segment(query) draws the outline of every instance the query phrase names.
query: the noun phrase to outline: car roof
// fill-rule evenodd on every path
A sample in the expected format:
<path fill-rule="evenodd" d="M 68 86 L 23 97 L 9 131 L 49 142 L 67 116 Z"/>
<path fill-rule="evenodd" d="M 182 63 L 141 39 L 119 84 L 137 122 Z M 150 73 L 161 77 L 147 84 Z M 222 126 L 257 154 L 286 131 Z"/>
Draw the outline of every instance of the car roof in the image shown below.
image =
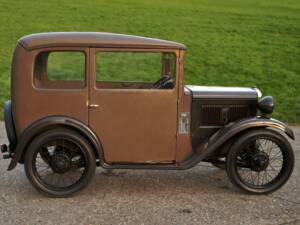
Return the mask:
<path fill-rule="evenodd" d="M 138 36 L 111 33 L 97 32 L 52 32 L 48 33 L 40 33 L 28 35 L 23 37 L 18 41 L 25 49 L 30 50 L 51 47 L 109 47 L 132 48 L 144 48 L 177 49 L 186 49 L 186 46 L 180 43 L 169 41 L 157 39 Z"/>

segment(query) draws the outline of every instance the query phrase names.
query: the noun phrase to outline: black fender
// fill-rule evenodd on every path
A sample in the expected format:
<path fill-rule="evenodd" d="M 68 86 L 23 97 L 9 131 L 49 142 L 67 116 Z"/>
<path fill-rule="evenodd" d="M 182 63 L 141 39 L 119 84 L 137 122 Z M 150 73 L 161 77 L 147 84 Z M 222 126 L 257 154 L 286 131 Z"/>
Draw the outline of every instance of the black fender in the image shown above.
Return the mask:
<path fill-rule="evenodd" d="M 62 116 L 51 116 L 44 118 L 37 121 L 28 126 L 22 133 L 19 138 L 18 142 L 14 150 L 11 161 L 8 168 L 9 171 L 15 168 L 18 162 L 22 162 L 23 158 L 23 155 L 27 148 L 29 144 L 33 139 L 35 137 L 41 133 L 45 131 L 59 126 L 64 127 L 70 128 L 75 130 L 85 137 L 90 142 L 94 149 L 96 158 L 102 164 L 104 158 L 102 145 L 96 134 L 85 124 L 77 120 L 70 117 Z"/>
<path fill-rule="evenodd" d="M 200 157 L 204 159 L 208 157 L 213 156 L 216 151 L 224 144 L 233 137 L 247 130 L 255 128 L 272 128 L 280 133 L 280 131 L 283 132 L 289 137 L 294 140 L 295 140 L 294 132 L 287 125 L 282 122 L 272 118 L 254 117 L 256 118 L 251 118 L 231 123 L 227 125 L 218 131 L 210 138 L 209 143 L 206 150 L 204 150 Z"/>
<path fill-rule="evenodd" d="M 6 133 L 9 141 L 10 149 L 13 149 L 17 144 L 17 137 L 14 124 L 12 109 L 12 105 L 11 101 L 6 101 L 4 105 L 4 118 Z"/>

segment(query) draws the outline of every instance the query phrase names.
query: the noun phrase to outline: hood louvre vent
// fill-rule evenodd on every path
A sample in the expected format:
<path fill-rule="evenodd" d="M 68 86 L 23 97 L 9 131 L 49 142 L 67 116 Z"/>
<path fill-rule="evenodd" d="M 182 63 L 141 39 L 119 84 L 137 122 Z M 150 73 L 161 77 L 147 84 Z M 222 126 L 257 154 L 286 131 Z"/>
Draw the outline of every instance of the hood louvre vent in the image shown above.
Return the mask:
<path fill-rule="evenodd" d="M 232 122 L 242 118 L 248 117 L 250 112 L 249 111 L 249 107 L 246 105 L 202 105 L 201 110 L 201 126 L 209 126 L 224 125 L 230 122 Z"/>

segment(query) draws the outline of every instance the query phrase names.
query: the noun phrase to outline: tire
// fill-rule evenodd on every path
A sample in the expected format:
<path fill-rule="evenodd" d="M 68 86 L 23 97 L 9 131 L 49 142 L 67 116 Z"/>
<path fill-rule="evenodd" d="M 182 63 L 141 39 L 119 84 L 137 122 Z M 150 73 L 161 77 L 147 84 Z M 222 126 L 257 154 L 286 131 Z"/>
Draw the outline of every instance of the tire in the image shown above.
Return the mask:
<path fill-rule="evenodd" d="M 256 194 L 265 194 L 273 192 L 283 186 L 289 179 L 292 173 L 294 165 L 294 154 L 291 145 L 287 139 L 279 133 L 269 129 L 254 129 L 256 130 L 251 130 L 242 135 L 233 145 L 229 151 L 226 161 L 226 172 L 231 182 L 237 187 L 249 193 Z M 268 182 L 268 178 L 273 176 L 268 175 L 269 171 L 274 172 L 275 177 Z M 282 155 L 282 165 L 273 168 L 272 163 L 276 162 L 280 164 Z M 275 150 L 279 150 L 275 158 L 271 158 L 270 156 Z M 269 146 L 269 155 L 267 156 L 264 146 Z M 246 176 L 240 175 L 246 173 L 251 178 L 246 178 Z M 262 177 L 260 179 L 260 173 L 262 173 Z M 263 179 L 264 183 L 259 182 Z M 278 167 L 278 171 L 274 169 Z M 252 179 L 252 183 L 248 181 Z"/>
<path fill-rule="evenodd" d="M 25 154 L 24 165 L 26 176 L 34 187 L 41 193 L 51 197 L 66 197 L 72 195 L 86 187 L 90 182 L 94 175 L 96 166 L 96 159 L 92 148 L 90 144 L 86 139 L 76 132 L 72 130 L 64 128 L 55 128 L 47 131 L 34 138 L 34 140 L 29 145 Z M 47 167 L 47 177 L 38 170 L 38 166 L 44 162 L 43 169 Z M 60 183 L 54 184 L 50 179 L 60 179 Z M 72 184 L 63 186 L 66 182 L 70 183 L 70 179 Z M 78 174 L 79 178 L 74 178 L 74 174 Z M 49 178 L 48 173 L 51 173 L 52 178 Z M 39 159 L 38 156 L 42 156 Z M 67 175 L 69 176 L 67 180 Z"/>

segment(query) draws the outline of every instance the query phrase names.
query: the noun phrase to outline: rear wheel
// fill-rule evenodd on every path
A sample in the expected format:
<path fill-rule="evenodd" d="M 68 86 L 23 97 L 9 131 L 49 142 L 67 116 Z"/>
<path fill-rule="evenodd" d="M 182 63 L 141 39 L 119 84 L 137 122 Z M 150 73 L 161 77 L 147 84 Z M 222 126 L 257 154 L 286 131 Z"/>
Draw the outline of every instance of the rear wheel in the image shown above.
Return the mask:
<path fill-rule="evenodd" d="M 72 130 L 61 128 L 60 128 L 47 131 L 36 137 L 29 146 L 25 156 L 24 164 L 26 175 L 35 188 L 42 193 L 55 197 L 64 197 L 72 194 L 82 189 L 88 185 L 92 178 L 95 172 L 96 162 L 92 147 L 86 139 L 76 132 Z"/>
<path fill-rule="evenodd" d="M 262 129 L 257 130 L 253 130 L 246 133 L 238 139 L 236 143 L 234 143 L 228 154 L 226 161 L 226 169 L 228 176 L 234 185 L 248 192 L 256 194 L 263 194 L 272 192 L 276 190 L 286 183 L 292 173 L 294 164 L 294 154 L 291 145 L 285 137 L 272 130 Z"/>

